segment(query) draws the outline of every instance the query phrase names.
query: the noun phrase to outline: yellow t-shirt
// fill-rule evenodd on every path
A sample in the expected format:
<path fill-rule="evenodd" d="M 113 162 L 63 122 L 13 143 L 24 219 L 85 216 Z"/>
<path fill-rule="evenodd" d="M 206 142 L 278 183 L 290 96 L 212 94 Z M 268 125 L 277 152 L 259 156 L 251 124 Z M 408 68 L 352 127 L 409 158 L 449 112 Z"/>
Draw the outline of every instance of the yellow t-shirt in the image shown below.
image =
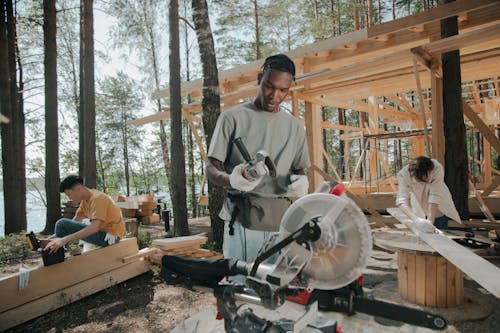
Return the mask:
<path fill-rule="evenodd" d="M 82 200 L 76 214 L 76 219 L 80 220 L 87 218 L 91 220 L 98 219 L 101 221 L 99 231 L 106 232 L 119 237 L 123 237 L 125 234 L 125 227 L 120 209 L 109 196 L 102 192 L 91 188 L 91 197 L 87 200 Z"/>

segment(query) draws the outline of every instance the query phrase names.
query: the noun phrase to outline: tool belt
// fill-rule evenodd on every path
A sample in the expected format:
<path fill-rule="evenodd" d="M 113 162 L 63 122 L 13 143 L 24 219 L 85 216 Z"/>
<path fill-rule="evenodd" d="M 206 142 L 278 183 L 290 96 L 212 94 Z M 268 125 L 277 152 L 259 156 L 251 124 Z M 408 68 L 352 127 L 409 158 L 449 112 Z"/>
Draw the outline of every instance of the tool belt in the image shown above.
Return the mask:
<path fill-rule="evenodd" d="M 292 203 L 290 199 L 283 197 L 276 198 L 260 197 L 250 194 L 228 194 L 229 198 L 234 205 L 229 226 L 229 234 L 234 236 L 234 222 L 237 221 L 245 228 L 253 230 L 277 232 L 282 218 L 285 212 Z"/>

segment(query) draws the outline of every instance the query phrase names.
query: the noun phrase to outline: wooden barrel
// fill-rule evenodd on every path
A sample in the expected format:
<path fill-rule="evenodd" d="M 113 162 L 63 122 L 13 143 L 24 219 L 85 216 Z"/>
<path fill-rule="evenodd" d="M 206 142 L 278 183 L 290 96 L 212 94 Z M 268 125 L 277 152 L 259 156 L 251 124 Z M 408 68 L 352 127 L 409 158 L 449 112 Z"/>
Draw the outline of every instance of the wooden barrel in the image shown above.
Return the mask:
<path fill-rule="evenodd" d="M 400 295 L 405 299 L 420 305 L 432 307 L 454 307 L 463 304 L 463 273 L 454 265 L 438 254 L 415 251 L 410 251 L 398 250 L 398 286 Z"/>

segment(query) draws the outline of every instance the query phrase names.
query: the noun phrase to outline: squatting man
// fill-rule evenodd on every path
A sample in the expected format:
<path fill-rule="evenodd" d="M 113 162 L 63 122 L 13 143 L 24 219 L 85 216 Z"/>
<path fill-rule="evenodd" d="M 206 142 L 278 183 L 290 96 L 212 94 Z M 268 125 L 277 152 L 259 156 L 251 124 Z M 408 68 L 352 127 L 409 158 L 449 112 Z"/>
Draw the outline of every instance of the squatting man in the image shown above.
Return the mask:
<path fill-rule="evenodd" d="M 120 208 L 114 202 L 111 197 L 102 192 L 95 189 L 90 189 L 85 186 L 81 177 L 72 175 L 65 178 L 60 185 L 60 192 L 66 194 L 71 201 L 81 202 L 73 219 L 62 218 L 57 221 L 55 227 L 55 235 L 50 238 L 45 240 L 41 240 L 41 244 L 45 246 L 44 250 L 48 250 L 53 253 L 70 242 L 80 240 L 99 246 L 104 247 L 118 242 L 125 234 L 125 227 Z"/>
<path fill-rule="evenodd" d="M 303 125 L 288 112 L 280 109 L 280 105 L 286 97 L 295 78 L 295 66 L 292 60 L 284 54 L 269 56 L 265 61 L 258 75 L 258 94 L 253 102 L 236 106 L 220 115 L 209 147 L 206 172 L 209 179 L 216 185 L 227 188 L 228 194 L 219 215 L 225 222 L 224 231 L 223 252 L 225 256 L 250 262 L 255 259 L 261 246 L 271 233 L 278 231 L 282 215 L 291 203 L 289 197 L 300 197 L 307 194 L 309 185 L 305 171 L 310 165 L 305 131 Z M 232 141 L 240 137 L 252 157 L 260 150 L 266 151 L 276 167 L 276 176 L 272 177 L 268 174 L 261 175 L 254 179 L 249 179 L 245 173 L 245 160 Z"/>

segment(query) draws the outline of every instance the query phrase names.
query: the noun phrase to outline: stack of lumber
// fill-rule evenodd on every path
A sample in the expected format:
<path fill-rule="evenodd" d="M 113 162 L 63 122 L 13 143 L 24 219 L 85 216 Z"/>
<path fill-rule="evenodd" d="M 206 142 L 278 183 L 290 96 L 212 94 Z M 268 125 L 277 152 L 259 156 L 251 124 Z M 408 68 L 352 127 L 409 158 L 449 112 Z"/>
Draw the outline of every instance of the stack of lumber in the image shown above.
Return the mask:
<path fill-rule="evenodd" d="M 160 218 L 159 214 L 154 214 L 153 211 L 156 208 L 157 204 L 154 200 L 152 195 L 148 195 L 145 201 L 141 201 L 138 206 L 139 208 L 138 214 L 141 218 L 141 223 L 147 225 L 151 224 L 158 223 L 160 222 Z"/>
<path fill-rule="evenodd" d="M 118 197 L 118 201 L 115 202 L 117 206 L 121 209 L 122 215 L 125 218 L 135 218 L 137 215 L 138 209 L 138 205 L 136 202 L 132 201 L 127 201 L 125 197 Z"/>
<path fill-rule="evenodd" d="M 146 272 L 150 270 L 150 265 L 148 261 L 136 259 L 125 262 L 121 259 L 135 255 L 139 252 L 136 238 L 122 239 L 118 244 L 84 253 L 78 256 L 66 258 L 64 262 L 49 266 L 36 268 L 29 270 L 29 280 L 26 286 L 20 290 L 19 285 L 20 275 L 16 274 L 0 279 L 0 287 L 2 298 L 0 305 L 0 331 L 3 331 L 80 299 Z"/>
<path fill-rule="evenodd" d="M 160 251 L 150 256 L 149 260 L 157 264 L 161 264 L 161 257 L 164 255 L 173 255 L 183 257 L 214 259 L 214 260 L 223 257 L 219 254 L 211 250 L 199 248 L 201 245 L 206 243 L 208 239 L 204 234 L 187 236 L 171 238 L 157 239 L 153 240 L 152 247 Z"/>
<path fill-rule="evenodd" d="M 79 206 L 79 202 L 73 201 L 70 200 L 70 201 L 65 202 L 63 207 L 62 208 L 62 217 L 71 219 L 74 217 Z"/>

